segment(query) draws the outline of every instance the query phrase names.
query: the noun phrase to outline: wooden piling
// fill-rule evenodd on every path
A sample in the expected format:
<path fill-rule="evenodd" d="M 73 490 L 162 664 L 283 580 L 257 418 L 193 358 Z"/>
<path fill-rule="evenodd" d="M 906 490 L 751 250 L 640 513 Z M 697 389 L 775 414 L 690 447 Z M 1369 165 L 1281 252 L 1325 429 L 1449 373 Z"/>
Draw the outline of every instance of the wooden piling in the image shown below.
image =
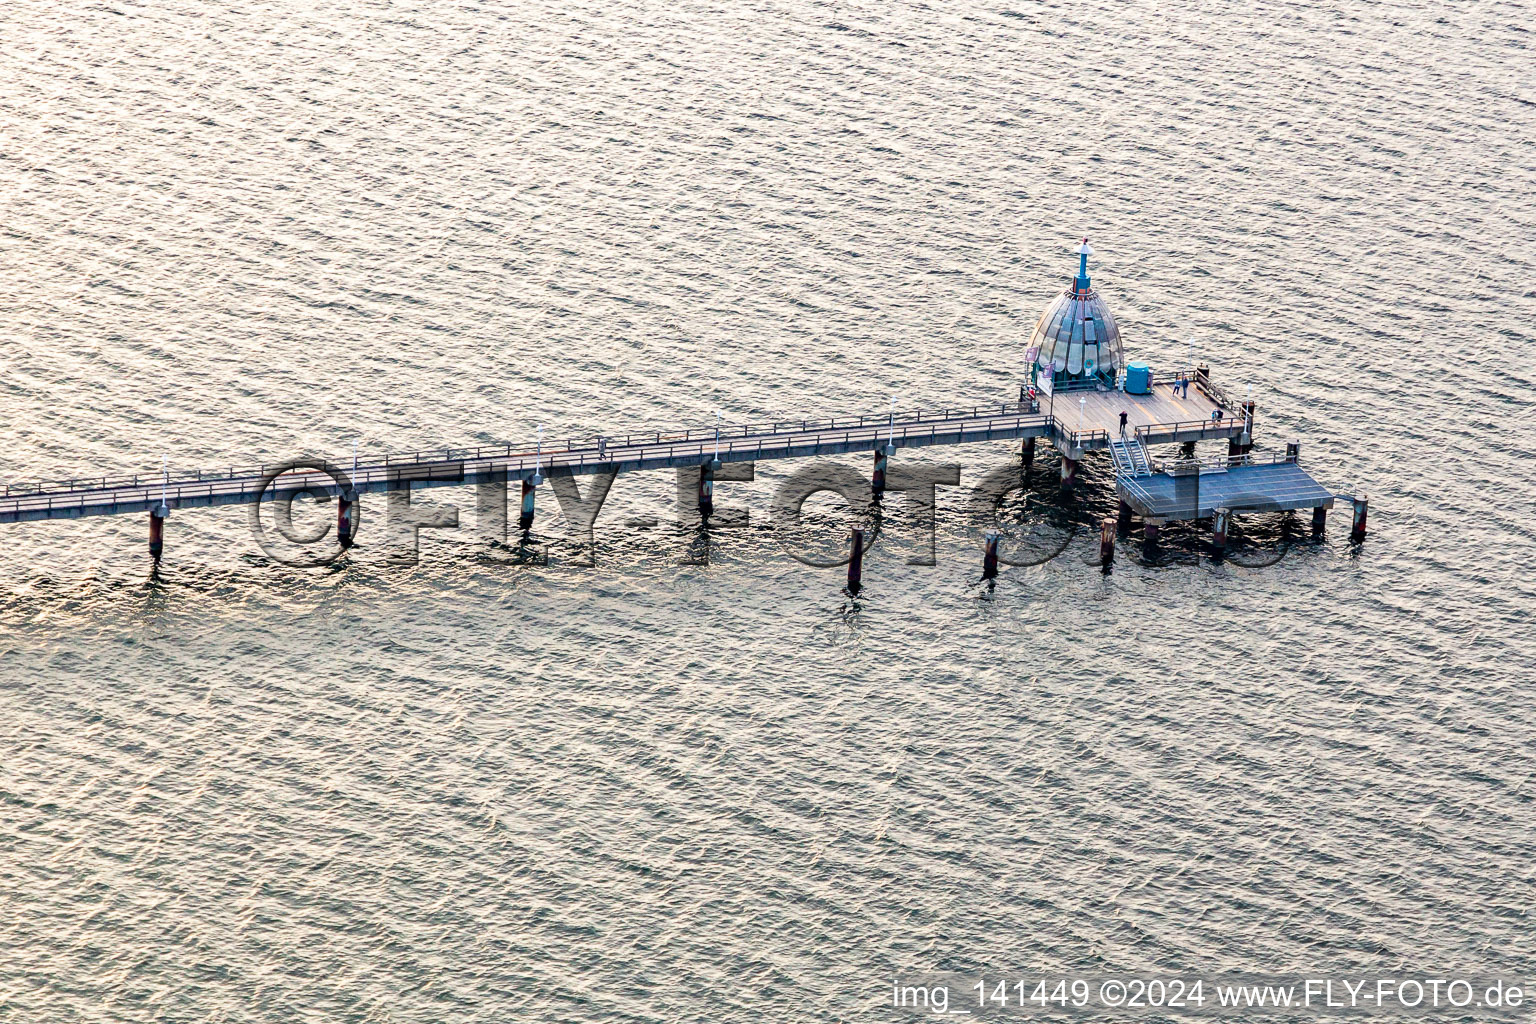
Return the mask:
<path fill-rule="evenodd" d="M 850 549 L 847 576 L 847 587 L 850 593 L 855 595 L 860 591 L 862 580 L 862 567 L 864 532 L 861 528 L 855 528 L 851 530 Z"/>
<path fill-rule="evenodd" d="M 1036 438 L 1030 437 L 1023 440 L 1022 454 L 1023 460 L 1023 467 L 1026 473 L 1032 470 L 1036 449 Z"/>
<path fill-rule="evenodd" d="M 1117 528 L 1121 531 L 1129 531 L 1131 525 L 1133 510 L 1131 506 L 1122 499 L 1118 501 Z"/>
<path fill-rule="evenodd" d="M 996 531 L 990 531 L 985 536 L 985 545 L 983 571 L 983 580 L 993 580 L 998 574 L 998 548 L 1000 540 L 1000 533 Z"/>
<path fill-rule="evenodd" d="M 888 462 L 888 453 L 884 446 L 875 448 L 874 457 L 874 467 L 871 482 L 873 493 L 877 495 L 882 494 L 886 488 L 886 481 Z"/>
<path fill-rule="evenodd" d="M 712 496 L 713 484 L 713 470 L 710 464 L 701 465 L 698 484 L 697 501 L 698 508 L 701 518 L 708 519 L 713 513 L 714 509 Z"/>
<path fill-rule="evenodd" d="M 1144 523 L 1144 543 L 1148 548 L 1155 547 L 1158 541 L 1159 528 L 1162 521 L 1158 519 L 1147 519 Z"/>
<path fill-rule="evenodd" d="M 1319 539 L 1324 535 L 1326 526 L 1327 508 L 1322 506 L 1313 509 L 1311 531 L 1313 539 Z"/>
<path fill-rule="evenodd" d="M 1070 489 L 1075 485 L 1078 468 L 1078 461 L 1064 455 L 1061 466 L 1061 489 Z"/>
<path fill-rule="evenodd" d="M 149 549 L 153 562 L 158 563 L 162 558 L 164 542 L 164 524 L 170 510 L 166 505 L 162 504 L 150 509 Z"/>
<path fill-rule="evenodd" d="M 1218 556 L 1224 552 L 1226 546 L 1231 515 L 1231 510 L 1227 508 L 1217 508 L 1215 512 L 1213 523 L 1212 550 Z"/>
<path fill-rule="evenodd" d="M 353 531 L 351 515 L 352 506 L 356 496 L 356 491 L 348 491 L 338 496 L 337 535 L 339 545 L 343 549 L 349 549 L 353 543 Z"/>
<path fill-rule="evenodd" d="M 1106 517 L 1101 522 L 1099 553 L 1100 563 L 1102 567 L 1108 568 L 1113 562 L 1117 527 L 1117 519 Z"/>
<path fill-rule="evenodd" d="M 1365 539 L 1367 519 L 1368 499 L 1364 494 L 1353 499 L 1353 515 L 1350 539 L 1352 543 L 1361 543 Z"/>

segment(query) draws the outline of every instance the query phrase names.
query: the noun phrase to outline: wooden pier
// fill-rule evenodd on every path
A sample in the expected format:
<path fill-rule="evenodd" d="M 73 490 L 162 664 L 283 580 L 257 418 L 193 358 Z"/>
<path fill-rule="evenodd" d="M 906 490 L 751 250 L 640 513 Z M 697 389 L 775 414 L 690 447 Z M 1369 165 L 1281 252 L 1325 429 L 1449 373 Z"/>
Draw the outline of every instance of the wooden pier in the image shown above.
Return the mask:
<path fill-rule="evenodd" d="M 698 466 L 717 460 L 724 463 L 824 456 L 873 451 L 891 444 L 898 449 L 1041 437 L 1070 448 L 1102 446 L 1103 439 L 1066 431 L 1051 417 L 1016 402 L 959 409 L 765 423 L 561 440 L 542 444 L 513 444 L 430 450 L 316 470 L 286 470 L 280 465 L 182 473 L 168 479 L 158 474 L 0 486 L 0 523 L 143 513 L 160 507 L 175 509 L 254 503 L 306 493 L 339 496 L 346 485 L 359 494 L 505 480 L 515 482 L 546 476 L 639 471 Z"/>
<path fill-rule="evenodd" d="M 361 494 L 495 482 L 522 483 L 525 526 L 531 520 L 532 492 L 549 476 L 628 472 L 875 452 L 872 493 L 879 493 L 890 454 L 903 449 L 1025 439 L 1024 466 L 1031 465 L 1035 439 L 1044 438 L 1062 453 L 1063 487 L 1073 486 L 1079 461 L 1087 451 L 1110 449 L 1115 463 L 1122 521 L 1137 512 L 1154 525 L 1169 519 L 1205 518 L 1220 510 L 1271 510 L 1331 507 L 1333 496 L 1301 469 L 1294 444 L 1284 457 L 1252 457 L 1253 403 L 1238 404 L 1211 382 L 1205 367 L 1159 376 L 1144 396 L 1109 388 L 1064 390 L 1026 402 L 624 434 L 543 442 L 439 449 L 340 464 L 318 459 L 243 468 L 0 485 L 0 523 L 149 513 L 152 552 L 163 546 L 163 522 L 172 510 L 286 500 L 305 494 L 339 499 L 338 536 L 350 544 L 351 508 Z M 1230 456 L 1220 461 L 1153 464 L 1147 444 L 1179 442 L 1189 454 L 1198 440 L 1227 439 Z M 701 482 L 700 507 L 710 500 L 709 489 Z"/>
<path fill-rule="evenodd" d="M 1240 401 L 1214 382 L 1205 363 L 1169 371 L 1126 359 L 1117 322 L 1089 278 L 1087 238 L 1077 249 L 1078 273 L 1037 319 L 1024 354 L 1029 380 L 1018 401 L 951 409 L 837 417 L 569 439 L 532 444 L 504 444 L 417 452 L 360 462 L 355 454 L 348 469 L 315 457 L 274 465 L 199 472 L 0 485 L 0 523 L 150 513 L 150 549 L 157 562 L 164 547 L 164 521 L 174 509 L 213 506 L 288 501 L 302 494 L 337 499 L 337 538 L 341 551 L 351 546 L 359 495 L 439 486 L 502 485 L 520 483 L 520 527 L 526 536 L 535 518 L 535 493 L 547 477 L 706 467 L 698 473 L 697 507 L 706 523 L 712 512 L 715 473 L 726 464 L 873 452 L 870 495 L 875 501 L 886 488 L 889 460 L 901 449 L 1023 439 L 1022 469 L 1032 470 L 1037 439 L 1045 438 L 1061 452 L 1062 489 L 1075 486 L 1080 462 L 1088 451 L 1108 450 L 1115 472 L 1122 527 L 1140 513 L 1150 543 L 1166 520 L 1214 518 L 1215 547 L 1223 547 L 1233 512 L 1313 508 L 1313 532 L 1319 535 L 1334 496 L 1299 466 L 1299 442 L 1288 443 L 1283 458 L 1252 455 L 1255 409 L 1251 395 Z M 1195 460 L 1198 441 L 1227 440 L 1227 458 L 1215 462 Z M 1107 568 L 1113 556 L 1114 519 L 1101 524 L 1101 561 Z M 1367 505 L 1363 496 L 1354 500 L 1352 540 L 1364 538 Z M 1148 445 L 1180 443 L 1180 459 L 1158 463 Z M 996 572 L 995 539 L 989 542 L 988 579 Z M 850 568 L 850 590 L 857 590 L 857 569 Z"/>

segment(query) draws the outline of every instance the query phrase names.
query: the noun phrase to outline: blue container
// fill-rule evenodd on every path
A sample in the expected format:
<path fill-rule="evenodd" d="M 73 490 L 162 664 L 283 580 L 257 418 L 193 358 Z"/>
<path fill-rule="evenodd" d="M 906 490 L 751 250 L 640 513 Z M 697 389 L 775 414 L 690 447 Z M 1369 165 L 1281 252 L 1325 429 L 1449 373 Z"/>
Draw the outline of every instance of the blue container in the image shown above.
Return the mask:
<path fill-rule="evenodd" d="M 1147 363 L 1140 361 L 1133 361 L 1127 364 L 1125 390 L 1128 394 L 1145 395 L 1151 392 L 1152 371 Z"/>

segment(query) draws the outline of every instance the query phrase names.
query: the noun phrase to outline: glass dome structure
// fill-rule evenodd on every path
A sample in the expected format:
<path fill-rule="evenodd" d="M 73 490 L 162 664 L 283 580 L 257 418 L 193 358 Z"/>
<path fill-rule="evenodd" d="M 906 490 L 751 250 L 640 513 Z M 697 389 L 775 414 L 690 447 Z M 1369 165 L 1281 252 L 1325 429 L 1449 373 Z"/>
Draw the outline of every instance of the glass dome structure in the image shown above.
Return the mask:
<path fill-rule="evenodd" d="M 1119 329 L 1103 298 L 1091 288 L 1086 263 L 1092 252 L 1085 238 L 1078 252 L 1080 259 L 1079 273 L 1066 290 L 1056 297 L 1036 322 L 1028 344 L 1030 348 L 1039 347 L 1035 362 L 1041 374 L 1048 375 L 1055 369 L 1055 381 L 1100 378 L 1112 383 L 1124 363 Z"/>

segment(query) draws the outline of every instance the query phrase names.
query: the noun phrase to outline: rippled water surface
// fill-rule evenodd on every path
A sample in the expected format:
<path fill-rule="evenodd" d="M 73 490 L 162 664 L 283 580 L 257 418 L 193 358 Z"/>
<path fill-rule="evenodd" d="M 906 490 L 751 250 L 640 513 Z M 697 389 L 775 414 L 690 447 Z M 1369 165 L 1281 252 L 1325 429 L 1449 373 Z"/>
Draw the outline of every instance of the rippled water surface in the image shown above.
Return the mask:
<path fill-rule="evenodd" d="M 672 527 L 676 483 L 666 473 L 621 477 L 597 527 L 596 567 L 585 567 L 541 506 L 543 556 L 484 549 L 471 530 L 473 491 L 433 490 L 422 501 L 464 505 L 464 529 L 424 532 L 419 566 L 389 565 L 379 539 L 383 502 L 367 498 L 359 549 L 327 570 L 289 570 L 262 557 L 240 508 L 175 512 L 159 581 L 150 580 L 143 516 L 0 526 L 0 1019 L 23 1021 L 878 1021 L 891 978 L 915 970 L 1536 971 L 1531 497 L 1536 135 L 1529 5 L 842 4 L 98 3 L 9 2 L 0 14 L 0 475 L 9 480 L 348 454 L 641 427 L 884 408 L 1003 400 L 1016 395 L 1027 328 L 1071 272 L 1081 234 L 1131 353 L 1170 366 L 1196 345 L 1220 383 L 1256 386 L 1260 448 L 1302 436 L 1307 466 L 1342 493 L 1370 493 L 1371 537 L 1355 550 L 1336 511 L 1326 545 L 1294 544 L 1277 517 L 1252 517 L 1228 562 L 1213 564 L 1183 530 L 1152 560 L 1126 540 L 1109 575 L 1089 565 L 1110 490 L 1102 461 L 1076 504 L 1059 505 L 1042 455 L 1031 515 L 1069 541 L 1061 556 L 984 586 L 964 487 L 1018 456 L 1013 442 L 897 457 L 963 464 L 961 488 L 940 488 L 935 566 L 921 567 L 920 518 L 896 498 L 855 603 L 839 573 L 795 562 L 776 539 L 768 506 L 783 465 L 716 495 L 753 519 L 703 538 Z"/>

